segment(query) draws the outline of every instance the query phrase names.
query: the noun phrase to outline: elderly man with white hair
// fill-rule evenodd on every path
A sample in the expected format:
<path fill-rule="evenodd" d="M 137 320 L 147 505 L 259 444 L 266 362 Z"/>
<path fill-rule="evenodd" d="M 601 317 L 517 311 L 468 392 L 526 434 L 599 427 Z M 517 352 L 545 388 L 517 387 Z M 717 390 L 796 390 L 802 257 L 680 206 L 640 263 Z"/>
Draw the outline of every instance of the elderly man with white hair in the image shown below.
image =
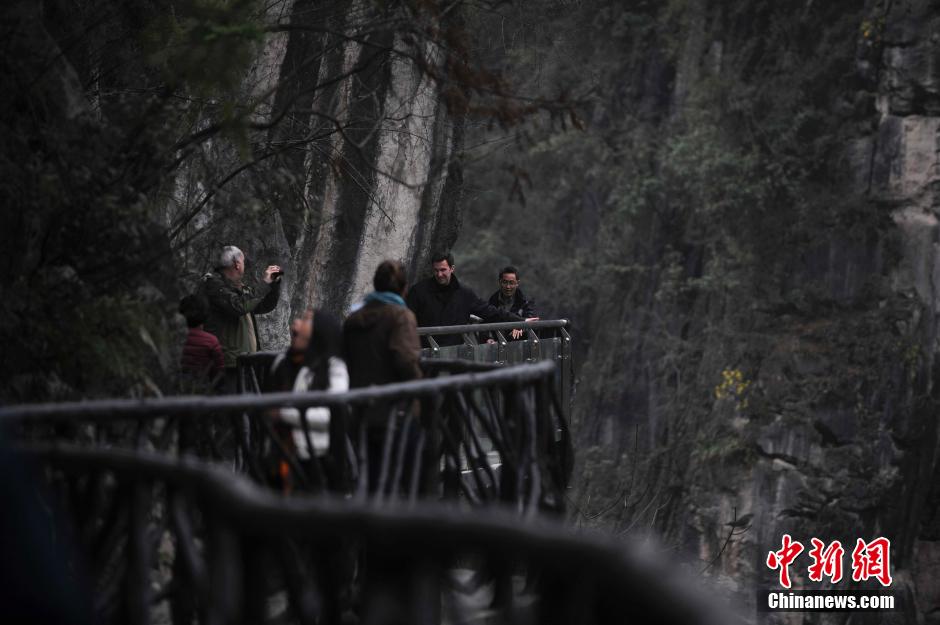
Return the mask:
<path fill-rule="evenodd" d="M 225 372 L 225 391 L 235 392 L 236 362 L 238 354 L 253 353 L 260 350 L 260 341 L 255 315 L 269 313 L 277 307 L 282 269 L 276 265 L 270 265 L 264 271 L 263 280 L 267 287 L 264 293 L 256 295 L 253 289 L 243 283 L 245 271 L 245 254 L 236 246 L 225 246 L 222 251 L 218 267 L 205 277 L 204 290 L 210 306 L 209 316 L 205 323 L 205 330 L 217 336 L 223 348 Z"/>

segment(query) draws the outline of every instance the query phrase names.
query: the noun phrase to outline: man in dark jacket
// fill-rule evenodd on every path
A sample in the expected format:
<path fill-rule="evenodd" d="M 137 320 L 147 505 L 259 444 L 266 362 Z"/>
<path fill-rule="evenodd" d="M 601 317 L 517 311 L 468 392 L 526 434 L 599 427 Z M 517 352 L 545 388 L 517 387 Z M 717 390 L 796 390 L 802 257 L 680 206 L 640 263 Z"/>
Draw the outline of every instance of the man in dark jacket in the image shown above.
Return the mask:
<path fill-rule="evenodd" d="M 204 328 L 219 339 L 223 350 L 225 370 L 225 392 L 235 392 L 236 364 L 238 354 L 258 352 L 261 347 L 255 316 L 273 311 L 278 303 L 281 268 L 273 264 L 265 269 L 263 280 L 267 286 L 263 294 L 256 295 L 253 289 L 243 283 L 245 268 L 245 257 L 242 251 L 234 246 L 226 246 L 221 253 L 219 267 L 205 277 L 204 292 L 211 308 Z"/>
<path fill-rule="evenodd" d="M 500 272 L 498 278 L 499 289 L 488 298 L 490 304 L 505 311 L 511 312 L 528 320 L 538 319 L 534 300 L 526 298 L 520 287 L 519 271 L 513 266 L 506 266 Z M 524 330 L 512 330 L 511 338 L 516 339 L 523 338 Z"/>
<path fill-rule="evenodd" d="M 434 275 L 415 284 L 408 293 L 407 300 L 408 307 L 414 312 L 419 326 L 438 326 L 461 325 L 470 323 L 470 314 L 476 315 L 486 322 L 500 322 L 521 321 L 525 318 L 511 312 L 502 310 L 482 300 L 470 289 L 460 284 L 454 272 L 455 267 L 451 253 L 438 253 L 432 256 L 431 262 Z M 434 338 L 439 345 L 457 345 L 462 343 L 461 335 L 442 335 Z"/>

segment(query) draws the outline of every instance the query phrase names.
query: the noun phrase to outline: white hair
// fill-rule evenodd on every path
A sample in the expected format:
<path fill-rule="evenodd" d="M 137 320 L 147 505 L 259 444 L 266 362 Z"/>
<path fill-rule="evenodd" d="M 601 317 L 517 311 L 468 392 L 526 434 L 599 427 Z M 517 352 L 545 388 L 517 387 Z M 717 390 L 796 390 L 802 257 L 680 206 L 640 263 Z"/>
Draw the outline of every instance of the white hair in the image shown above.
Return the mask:
<path fill-rule="evenodd" d="M 231 267 L 235 265 L 235 261 L 240 258 L 244 261 L 244 254 L 238 247 L 229 245 L 224 247 L 220 255 L 219 262 L 219 267 Z"/>

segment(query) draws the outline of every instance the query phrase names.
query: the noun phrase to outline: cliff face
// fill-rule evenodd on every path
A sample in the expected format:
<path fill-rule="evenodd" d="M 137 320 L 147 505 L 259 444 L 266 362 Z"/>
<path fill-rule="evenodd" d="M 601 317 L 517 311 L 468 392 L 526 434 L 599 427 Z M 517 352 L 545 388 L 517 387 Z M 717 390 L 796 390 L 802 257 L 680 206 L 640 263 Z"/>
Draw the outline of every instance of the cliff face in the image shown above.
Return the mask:
<path fill-rule="evenodd" d="M 440 103 L 437 83 L 423 67 L 439 68 L 444 57 L 433 42 L 405 43 L 395 28 L 376 29 L 376 20 L 396 18 L 395 10 L 386 16 L 370 3 L 321 3 L 288 0 L 266 4 L 264 23 L 278 33 L 265 37 L 238 91 L 240 100 L 259 103 L 252 118 L 258 127 L 271 127 L 266 133 L 248 135 L 255 147 L 248 158 L 236 143 L 213 152 L 213 169 L 235 171 L 247 160 L 256 160 L 251 169 L 226 184 L 226 190 L 207 207 L 209 230 L 201 234 L 192 257 L 205 269 L 216 247 L 227 242 L 243 248 L 257 273 L 270 262 L 285 267 L 281 305 L 260 322 L 265 348 L 284 347 L 289 320 L 307 307 L 323 308 L 340 315 L 371 289 L 373 269 L 385 258 L 399 258 L 412 267 L 422 266 L 431 244 L 451 245 L 455 231 L 456 203 L 450 177 L 460 178 L 451 157 L 460 146 L 460 122 L 453 119 Z M 175 188 L 175 204 L 184 206 L 206 183 L 201 176 L 188 176 Z M 244 219 L 226 219 L 221 214 L 234 208 Z M 254 198 L 247 204 L 238 196 Z M 201 268 L 189 263 L 194 274 Z"/>
<path fill-rule="evenodd" d="M 938 494 L 940 467 L 935 371 L 937 324 L 937 221 L 938 147 L 937 70 L 931 60 L 939 49 L 935 31 L 939 17 L 931 4 L 911 2 L 872 6 L 860 25 L 858 39 L 843 44 L 855 47 L 854 88 L 841 99 L 860 108 L 846 119 L 834 180 L 850 180 L 856 211 L 871 210 L 891 218 L 895 229 L 885 225 L 861 239 L 834 227 L 804 263 L 801 278 L 823 285 L 828 312 L 815 307 L 780 313 L 757 322 L 764 337 L 748 380 L 751 406 L 716 389 L 719 399 L 711 416 L 717 452 L 696 455 L 688 467 L 687 509 L 670 522 L 673 534 L 708 561 L 716 557 L 733 511 L 754 513 L 751 529 L 720 557 L 722 571 L 744 591 L 750 578 L 771 586 L 776 579 L 764 563 L 767 551 L 777 549 L 785 532 L 809 545 L 809 538 L 840 539 L 849 553 L 857 538 L 890 537 L 894 593 L 908 602 L 897 622 L 940 622 Z M 797 586 L 811 587 L 804 567 L 796 567 Z M 724 452 L 722 445 L 734 447 L 746 440 L 742 453 Z M 701 55 L 705 43 L 689 39 Z"/>
<path fill-rule="evenodd" d="M 485 187 L 509 189 L 513 181 L 486 174 L 495 158 L 467 171 L 483 190 L 471 195 L 460 250 L 470 282 L 489 283 L 494 267 L 510 261 L 523 269 L 526 292 L 542 302 L 541 315 L 571 317 L 580 352 L 574 421 L 580 443 L 576 517 L 623 533 L 646 526 L 752 603 L 756 586 L 773 587 L 777 576 L 764 563 L 786 532 L 808 546 L 812 536 L 846 545 L 846 570 L 856 538 L 890 537 L 895 594 L 907 602 L 897 622 L 936 622 L 940 616 L 937 589 L 940 447 L 936 415 L 938 107 L 938 8 L 929 2 L 733 3 L 691 0 L 660 7 L 647 4 L 531 16 L 526 33 L 551 33 L 506 51 L 507 64 L 534 57 L 539 69 L 516 70 L 592 94 L 584 109 L 586 131 L 538 134 L 499 162 L 529 174 L 525 208 Z M 805 556 L 791 571 L 798 587 L 808 587 Z M 754 516 L 726 543 L 731 523 L 746 514 Z M 830 614 L 822 622 L 846 622 L 848 615 Z M 779 622 L 802 622 L 802 614 L 790 614 Z"/>

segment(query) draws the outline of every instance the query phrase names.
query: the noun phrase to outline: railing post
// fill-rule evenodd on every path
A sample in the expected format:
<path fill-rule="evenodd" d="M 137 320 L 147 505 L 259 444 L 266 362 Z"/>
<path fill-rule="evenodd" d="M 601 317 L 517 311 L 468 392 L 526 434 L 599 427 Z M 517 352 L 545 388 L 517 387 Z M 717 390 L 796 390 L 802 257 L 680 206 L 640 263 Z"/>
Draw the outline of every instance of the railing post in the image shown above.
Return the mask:
<path fill-rule="evenodd" d="M 560 376 L 562 403 L 566 412 L 570 414 L 570 405 L 571 399 L 570 394 L 571 386 L 573 383 L 573 364 L 572 357 L 571 338 L 565 327 L 560 328 L 561 338 L 561 357 Z"/>
<path fill-rule="evenodd" d="M 526 328 L 528 338 L 527 342 L 529 347 L 529 355 L 528 362 L 535 362 L 539 360 L 541 356 L 540 343 L 538 335 L 530 328 Z"/>
<path fill-rule="evenodd" d="M 435 341 L 434 337 L 428 334 L 427 338 L 432 354 L 431 358 L 436 358 L 440 357 L 440 348 L 439 344 Z"/>
<path fill-rule="evenodd" d="M 508 362 L 508 341 L 500 330 L 495 331 L 497 339 L 497 363 L 504 364 Z"/>
<path fill-rule="evenodd" d="M 462 469 L 460 461 L 460 447 L 463 435 L 461 424 L 453 414 L 453 401 L 448 402 L 446 396 L 442 398 L 439 428 L 441 436 L 443 459 L 443 473 L 442 477 L 443 495 L 444 499 L 456 499 L 461 489 L 462 475 Z M 450 406 L 450 410 L 445 412 L 444 406 Z"/>
<path fill-rule="evenodd" d="M 332 468 L 332 484 L 328 483 L 328 489 L 335 493 L 346 494 L 352 492 L 355 478 L 354 472 L 358 466 L 350 440 L 353 429 L 349 427 L 354 417 L 352 410 L 349 405 L 332 406 L 329 427 L 330 439 L 327 457 Z"/>
<path fill-rule="evenodd" d="M 239 542 L 234 532 L 217 513 L 207 520 L 207 539 L 210 588 L 210 598 L 206 612 L 206 625 L 225 625 L 234 622 L 239 611 L 238 598 L 243 596 L 244 590 L 241 586 L 242 572 L 242 562 Z"/>
<path fill-rule="evenodd" d="M 414 564 L 410 589 L 411 594 L 409 610 L 411 623 L 415 625 L 437 625 L 441 623 L 442 601 L 441 583 L 442 573 L 441 566 L 430 558 L 425 557 L 419 560 Z"/>
<path fill-rule="evenodd" d="M 547 380 L 542 379 L 533 384 L 533 391 L 535 395 L 535 441 L 536 467 L 540 464 L 537 459 L 544 459 L 544 465 L 549 467 L 553 465 L 552 450 L 552 442 L 555 437 L 555 430 L 551 415 L 551 402 L 548 395 Z M 540 507 L 544 503 L 540 500 L 538 503 Z"/>
<path fill-rule="evenodd" d="M 505 446 L 509 452 L 508 457 L 504 458 L 500 474 L 500 499 L 507 504 L 517 503 L 520 496 L 521 476 L 519 475 L 522 459 L 518 442 L 519 434 L 518 403 L 517 388 L 514 384 L 502 388 L 505 431 Z"/>
<path fill-rule="evenodd" d="M 170 524 L 176 537 L 173 567 L 173 579 L 176 587 L 171 603 L 171 612 L 174 625 L 178 623 L 191 623 L 198 604 L 205 606 L 208 594 L 208 577 L 205 565 L 196 547 L 196 536 L 190 521 L 191 511 L 195 506 L 180 488 L 167 490 L 168 512 Z"/>
<path fill-rule="evenodd" d="M 422 467 L 421 471 L 422 475 L 420 493 L 435 499 L 439 494 L 441 484 L 440 473 L 441 443 L 441 431 L 442 423 L 441 411 L 443 400 L 440 394 L 435 394 L 421 401 L 421 422 L 426 438 L 421 460 Z"/>
<path fill-rule="evenodd" d="M 127 602 L 127 621 L 136 625 L 144 625 L 150 622 L 150 593 L 151 541 L 148 530 L 148 520 L 151 510 L 152 486 L 148 481 L 130 485 L 129 494 L 131 498 L 128 554 L 128 568 L 125 580 L 125 594 Z"/>

